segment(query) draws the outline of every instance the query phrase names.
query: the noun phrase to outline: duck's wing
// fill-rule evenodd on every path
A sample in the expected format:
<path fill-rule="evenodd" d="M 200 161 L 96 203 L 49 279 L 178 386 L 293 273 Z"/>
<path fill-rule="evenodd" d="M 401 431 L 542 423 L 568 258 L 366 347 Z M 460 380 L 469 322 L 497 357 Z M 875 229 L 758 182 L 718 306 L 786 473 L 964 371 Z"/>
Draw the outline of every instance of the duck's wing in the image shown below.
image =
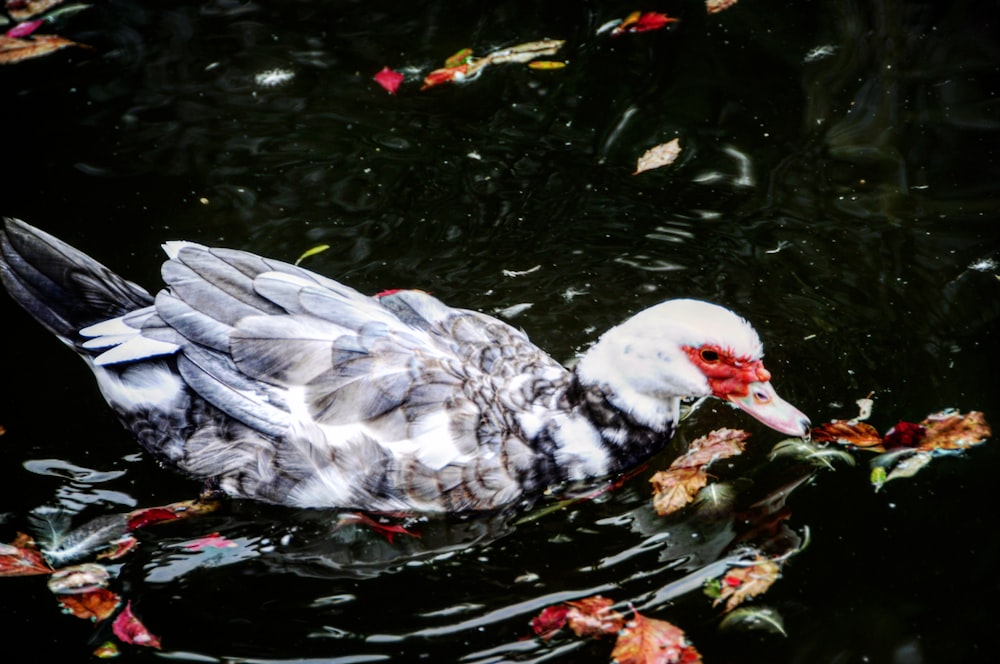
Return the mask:
<path fill-rule="evenodd" d="M 248 254 L 185 244 L 172 246 L 162 273 L 169 288 L 156 296 L 156 317 L 147 322 L 144 336 L 178 344 L 177 365 L 183 380 L 195 393 L 232 418 L 274 441 L 283 472 L 299 478 L 291 488 L 300 504 L 354 504 L 375 509 L 397 507 L 441 508 L 441 492 L 468 493 L 465 475 L 474 474 L 488 496 L 465 498 L 471 503 L 507 502 L 518 490 L 514 476 L 530 467 L 533 450 L 519 442 L 507 445 L 516 403 L 499 404 L 498 386 L 517 375 L 540 371 L 559 377 L 566 371 L 534 346 L 522 332 L 483 314 L 450 308 L 426 293 L 404 290 L 373 298 L 303 269 Z"/>

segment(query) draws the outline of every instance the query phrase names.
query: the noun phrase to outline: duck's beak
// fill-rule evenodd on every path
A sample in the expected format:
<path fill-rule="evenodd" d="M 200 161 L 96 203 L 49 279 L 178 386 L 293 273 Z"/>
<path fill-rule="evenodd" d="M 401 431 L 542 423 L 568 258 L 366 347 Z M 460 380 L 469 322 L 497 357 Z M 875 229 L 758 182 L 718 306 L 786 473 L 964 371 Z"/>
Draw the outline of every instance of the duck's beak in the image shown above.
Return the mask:
<path fill-rule="evenodd" d="M 810 420 L 801 412 L 778 395 L 769 381 L 759 381 L 747 384 L 747 393 L 742 396 L 731 394 L 725 395 L 725 399 L 771 428 L 788 435 L 803 437 L 808 435 L 810 428 Z"/>

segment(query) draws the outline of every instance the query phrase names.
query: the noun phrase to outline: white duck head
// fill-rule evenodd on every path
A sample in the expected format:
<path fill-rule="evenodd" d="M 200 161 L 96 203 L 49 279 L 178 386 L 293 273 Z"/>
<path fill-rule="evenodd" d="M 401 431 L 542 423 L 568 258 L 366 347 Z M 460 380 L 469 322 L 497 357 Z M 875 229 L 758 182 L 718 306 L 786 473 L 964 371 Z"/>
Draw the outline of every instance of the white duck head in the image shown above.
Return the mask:
<path fill-rule="evenodd" d="M 581 383 L 601 389 L 612 404 L 638 422 L 660 431 L 677 420 L 680 398 L 712 396 L 729 402 L 779 432 L 803 437 L 809 432 L 809 418 L 779 397 L 770 382 L 771 374 L 764 368 L 762 360 L 763 349 L 758 335 L 748 322 L 726 308 L 698 300 L 679 299 L 664 302 L 645 310 L 606 332 L 578 363 L 576 371 Z"/>

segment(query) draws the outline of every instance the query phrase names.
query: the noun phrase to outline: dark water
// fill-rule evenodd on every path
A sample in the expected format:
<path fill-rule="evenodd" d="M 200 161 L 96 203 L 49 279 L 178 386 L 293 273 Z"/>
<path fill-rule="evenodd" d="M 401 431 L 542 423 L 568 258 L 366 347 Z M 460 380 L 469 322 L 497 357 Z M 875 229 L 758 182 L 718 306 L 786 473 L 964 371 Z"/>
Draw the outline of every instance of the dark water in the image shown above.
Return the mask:
<path fill-rule="evenodd" d="M 641 308 L 672 296 L 696 296 L 729 305 L 756 323 L 779 391 L 818 422 L 855 415 L 854 400 L 875 392 L 873 424 L 881 430 L 950 406 L 1000 420 L 1000 279 L 1000 47 L 998 2 L 745 2 L 712 18 L 694 0 L 639 7 L 630 3 L 107 2 L 58 23 L 61 34 L 95 46 L 0 69 L 0 118 L 4 149 L 1 211 L 52 231 L 150 288 L 158 283 L 159 241 L 181 238 L 245 249 L 289 260 L 318 244 L 332 245 L 305 265 L 369 292 L 400 286 L 420 287 L 455 305 L 506 314 L 556 357 L 568 361 L 605 329 Z M 148 530 L 137 553 L 112 568 L 117 589 L 165 644 L 163 653 L 125 648 L 124 657 L 208 661 L 607 661 L 611 641 L 531 640 L 528 620 L 547 604 L 599 592 L 684 628 L 709 662 L 961 662 L 993 660 L 999 554 L 996 440 L 873 492 L 866 461 L 817 474 L 782 500 L 774 494 L 809 473 L 800 463 L 766 461 L 779 436 L 726 409 L 704 407 L 685 423 L 687 440 L 727 424 L 752 431 L 754 448 L 724 473 L 740 493 L 731 511 L 694 510 L 663 520 L 651 511 L 647 478 L 676 452 L 654 459 L 649 471 L 599 499 L 518 523 L 517 518 L 418 522 L 421 537 L 387 541 L 360 527 L 334 527 L 338 515 L 235 504 L 210 517 Z M 38 506 L 58 506 L 86 518 L 193 497 L 199 487 L 144 458 L 105 408 L 84 366 L 4 298 L 0 459 L 1 529 L 7 542 Z M 719 630 L 720 615 L 698 589 L 677 595 L 673 583 L 732 553 L 742 539 L 787 549 L 809 533 L 810 544 L 784 567 L 783 576 L 759 602 L 781 613 L 788 634 Z M 0 628 L 3 640 L 64 661 L 84 660 L 108 632 L 61 613 L 42 579 L 1 579 Z M 543 37 L 566 39 L 558 72 L 500 64 L 473 83 L 419 92 L 419 78 L 463 46 L 478 52 Z M 683 20 L 667 31 L 609 40 L 597 27 L 639 8 L 667 11 Z M 674 166 L 633 177 L 640 152 L 677 135 L 684 150 Z M 370 77 L 385 65 L 411 72 L 397 96 L 387 95 Z M 215 530 L 239 546 L 193 555 L 182 544 Z M 292 78 L 269 88 L 254 77 L 276 68 Z"/>

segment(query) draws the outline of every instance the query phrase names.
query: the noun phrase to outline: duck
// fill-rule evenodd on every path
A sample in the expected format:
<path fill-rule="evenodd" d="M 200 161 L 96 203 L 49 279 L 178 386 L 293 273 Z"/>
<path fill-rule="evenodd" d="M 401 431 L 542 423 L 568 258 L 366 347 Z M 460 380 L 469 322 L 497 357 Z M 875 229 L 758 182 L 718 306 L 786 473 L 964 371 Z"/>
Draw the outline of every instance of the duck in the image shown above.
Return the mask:
<path fill-rule="evenodd" d="M 810 419 L 777 394 L 763 363 L 760 337 L 746 320 L 722 306 L 695 299 L 672 299 L 653 305 L 605 332 L 568 369 L 535 345 L 524 332 L 490 315 L 449 306 L 422 290 L 388 290 L 370 295 L 296 265 L 242 251 L 179 241 L 164 242 L 163 287 L 153 295 L 72 246 L 23 221 L 7 217 L 0 235 L 0 280 L 15 302 L 86 361 L 106 402 L 145 451 L 162 464 L 198 480 L 222 495 L 292 507 L 345 509 L 382 513 L 458 513 L 502 510 L 530 502 L 554 487 L 612 477 L 636 468 L 665 448 L 678 427 L 682 399 L 714 397 L 729 403 L 783 435 L 807 437 Z"/>

